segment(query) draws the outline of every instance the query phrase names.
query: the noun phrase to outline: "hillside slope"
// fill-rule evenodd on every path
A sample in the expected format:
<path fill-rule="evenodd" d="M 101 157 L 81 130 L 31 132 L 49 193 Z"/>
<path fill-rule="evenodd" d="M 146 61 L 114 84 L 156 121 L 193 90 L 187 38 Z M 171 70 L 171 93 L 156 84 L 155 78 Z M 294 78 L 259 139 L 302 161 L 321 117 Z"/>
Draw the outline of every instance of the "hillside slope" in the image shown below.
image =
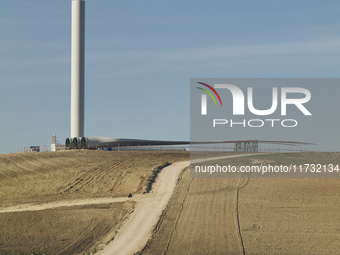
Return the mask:
<path fill-rule="evenodd" d="M 47 248 L 55 254 L 83 254 L 94 249 L 99 243 L 106 243 L 115 237 L 116 232 L 134 209 L 135 203 L 127 198 L 129 193 L 134 194 L 146 188 L 146 179 L 152 175 L 152 170 L 166 162 L 170 163 L 189 159 L 189 154 L 185 152 L 142 152 L 70 151 L 65 151 L 54 153 L 33 153 L 0 155 L 0 255 L 7 255 L 15 252 L 28 251 L 32 249 L 40 250 L 43 241 Z M 55 208 L 36 211 L 1 213 L 1 209 L 35 207 L 57 204 L 72 205 L 76 201 L 90 201 L 88 204 Z M 114 203 L 107 202 L 95 205 L 92 201 L 111 201 L 110 197 L 126 197 Z"/>
<path fill-rule="evenodd" d="M 143 250 L 139 254 L 147 255 L 160 254 L 203 254 L 234 254 L 284 254 L 295 255 L 340 254 L 340 248 L 338 241 L 340 237 L 340 179 L 240 179 L 190 179 L 190 171 L 184 171 L 179 180 L 173 195 L 166 209 L 163 213 L 154 231 L 153 236 Z M 224 164 L 230 163 L 238 166 L 251 163 L 269 162 L 273 165 L 277 164 L 326 163 L 340 164 L 340 153 L 294 153 L 282 154 L 262 155 L 224 160 Z"/>
<path fill-rule="evenodd" d="M 130 193 L 134 194 L 138 192 L 142 189 L 146 179 L 151 173 L 152 169 L 166 162 L 172 163 L 176 161 L 187 160 L 189 156 L 188 152 L 147 152 L 137 151 L 133 152 L 123 151 L 118 152 L 73 150 L 73 151 L 50 152 L 0 155 L 0 207 L 25 203 L 45 203 L 59 200 L 74 199 L 97 197 L 119 197 L 126 196 Z"/>

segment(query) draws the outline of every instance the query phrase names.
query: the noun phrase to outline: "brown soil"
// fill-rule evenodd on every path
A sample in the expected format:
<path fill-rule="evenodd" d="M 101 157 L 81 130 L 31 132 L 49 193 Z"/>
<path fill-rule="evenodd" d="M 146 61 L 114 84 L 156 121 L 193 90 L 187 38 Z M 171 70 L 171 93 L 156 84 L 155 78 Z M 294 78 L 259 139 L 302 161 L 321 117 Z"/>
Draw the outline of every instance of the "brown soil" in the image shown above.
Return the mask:
<path fill-rule="evenodd" d="M 182 172 L 170 202 L 163 212 L 151 238 L 141 253 L 146 254 L 284 254 L 292 255 L 315 254 L 340 254 L 340 247 L 338 243 L 340 236 L 340 187 L 338 179 L 192 179 L 188 170 Z M 53 202 L 105 197 L 118 197 L 141 191 L 152 169 L 166 162 L 188 160 L 188 153 L 180 152 L 114 152 L 92 151 L 69 151 L 54 153 L 35 153 L 0 155 L 0 204 L 1 208 L 28 203 L 39 204 Z M 117 202 L 108 204 L 66 207 L 30 212 L 0 213 L 0 254 L 11 254 L 15 251 L 41 247 L 41 242 L 57 254 L 71 254 L 84 253 L 98 244 L 108 242 L 115 232 L 132 210 L 134 202 Z M 340 153 L 291 153 L 287 154 L 261 155 L 244 158 L 227 159 L 230 164 L 237 165 L 270 163 L 271 164 L 302 164 L 307 163 L 340 164 Z"/>
<path fill-rule="evenodd" d="M 340 248 L 339 244 L 340 234 L 340 179 L 251 179 L 245 188 L 240 191 L 239 208 L 240 215 L 241 231 L 245 247 L 246 254 L 283 254 L 296 255 L 307 254 L 311 255 L 332 254 L 340 254 Z"/>
<path fill-rule="evenodd" d="M 155 230 L 154 236 L 149 242 L 142 254 L 243 254 L 243 248 L 239 233 L 237 207 L 238 189 L 242 187 L 247 183 L 247 179 L 190 179 L 190 171 L 186 170 L 182 175 L 175 190 L 174 194 L 166 210 L 163 214 Z"/>
<path fill-rule="evenodd" d="M 151 174 L 152 169 L 166 162 L 170 163 L 183 160 L 188 160 L 189 156 L 189 152 L 120 152 L 90 151 L 72 150 L 74 151 L 50 152 L 0 155 L 0 207 L 11 206 L 24 203 L 44 203 L 63 200 L 102 197 L 117 197 L 128 196 L 129 192 L 133 194 L 138 192 L 144 187 L 146 178 Z"/>
<path fill-rule="evenodd" d="M 338 241 L 340 237 L 340 179 L 334 179 L 190 179 L 189 171 L 185 171 L 179 180 L 174 193 L 166 209 L 163 213 L 154 231 L 153 236 L 140 254 L 249 254 L 255 255 L 264 254 L 286 254 L 290 255 L 317 254 L 340 254 L 340 248 Z M 289 154 L 261 155 L 249 158 L 229 159 L 230 163 L 237 164 L 258 163 L 264 161 L 279 164 L 329 163 L 340 164 L 340 153 L 293 153 Z"/>
<path fill-rule="evenodd" d="M 133 202 L 129 203 L 120 203 L 86 206 L 66 207 L 57 209 L 32 212 L 10 213 L 6 213 L 0 214 L 0 254 L 3 255 L 13 254 L 17 252 L 29 251 L 33 249 L 37 251 L 42 248 L 42 241 L 46 248 L 54 254 L 76 254 L 90 250 L 100 240 L 107 239 L 107 236 L 119 227 L 121 223 L 129 214 L 133 207 Z"/>
<path fill-rule="evenodd" d="M 146 180 L 152 174 L 152 169 L 167 162 L 171 163 L 189 159 L 189 154 L 185 152 L 124 152 L 82 151 L 66 151 L 54 153 L 33 153 L 0 155 L 0 209 L 15 207 L 33 208 L 50 204 L 64 204 L 71 205 L 76 201 L 96 201 L 96 198 L 127 197 L 129 193 L 135 194 L 146 187 Z M 104 202 L 103 204 L 78 206 L 61 207 L 46 210 L 4 213 L 0 213 L 0 254 L 12 254 L 16 251 L 28 251 L 32 249 L 40 250 L 43 241 L 47 248 L 56 254 L 82 254 L 94 248 L 100 243 L 106 243 L 115 236 L 115 232 L 130 213 L 135 205 L 133 202 L 120 202 L 110 203 Z"/>

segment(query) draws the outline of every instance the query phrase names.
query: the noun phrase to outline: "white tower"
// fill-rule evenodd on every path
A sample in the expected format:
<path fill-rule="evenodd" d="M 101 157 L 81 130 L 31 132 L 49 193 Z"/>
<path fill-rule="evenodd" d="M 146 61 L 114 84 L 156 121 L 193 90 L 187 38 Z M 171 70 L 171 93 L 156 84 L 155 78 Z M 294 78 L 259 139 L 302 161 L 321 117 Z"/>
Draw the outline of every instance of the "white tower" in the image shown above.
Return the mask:
<path fill-rule="evenodd" d="M 71 39 L 72 43 L 71 48 L 71 137 L 84 137 L 84 99 L 85 95 L 84 91 L 85 57 L 85 0 L 72 0 L 72 34 Z"/>

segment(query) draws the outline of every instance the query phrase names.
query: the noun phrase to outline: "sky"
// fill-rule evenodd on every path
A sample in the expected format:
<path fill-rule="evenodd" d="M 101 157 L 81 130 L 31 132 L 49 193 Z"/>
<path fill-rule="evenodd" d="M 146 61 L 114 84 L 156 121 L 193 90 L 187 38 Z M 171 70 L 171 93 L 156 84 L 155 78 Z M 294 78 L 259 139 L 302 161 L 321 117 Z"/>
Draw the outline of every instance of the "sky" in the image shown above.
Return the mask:
<path fill-rule="evenodd" d="M 317 1 L 276 0 L 238 1 L 216 0 L 212 1 L 190 0 L 157 1 L 153 0 L 140 1 L 86 0 L 85 81 L 85 136 L 173 140 L 190 140 L 190 78 L 228 78 L 338 78 L 340 73 L 340 2 L 335 0 Z M 3 1 L 0 5 L 0 153 L 10 153 L 31 145 L 50 146 L 53 133 L 57 134 L 57 140 L 62 143 L 70 134 L 71 1 L 17 0 L 13 1 Z"/>

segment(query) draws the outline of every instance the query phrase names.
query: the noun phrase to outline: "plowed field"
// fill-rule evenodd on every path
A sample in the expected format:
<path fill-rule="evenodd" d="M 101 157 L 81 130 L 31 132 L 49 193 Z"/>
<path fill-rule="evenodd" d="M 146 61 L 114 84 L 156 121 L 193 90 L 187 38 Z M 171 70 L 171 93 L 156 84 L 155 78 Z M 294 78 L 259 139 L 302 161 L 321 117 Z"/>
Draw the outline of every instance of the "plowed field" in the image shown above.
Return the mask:
<path fill-rule="evenodd" d="M 53 254 L 83 254 L 94 249 L 99 244 L 105 244 L 113 239 L 117 231 L 133 210 L 135 203 L 131 201 L 126 202 L 129 193 L 134 194 L 143 190 L 146 186 L 146 180 L 151 174 L 153 169 L 167 162 L 172 163 L 177 161 L 188 160 L 189 154 L 185 152 L 117 152 L 93 151 L 64 151 L 55 153 L 32 153 L 0 155 L 0 254 L 12 254 L 23 251 L 38 250 L 42 247 L 42 241 Z M 117 197 L 117 202 L 113 198 Z"/>
<path fill-rule="evenodd" d="M 319 254 L 340 254 L 340 248 L 339 244 L 340 234 L 340 179 L 237 179 L 190 179 L 190 174 L 187 170 L 182 173 L 172 197 L 166 209 L 163 213 L 154 231 L 153 236 L 140 254 L 222 254 L 250 254 L 254 255 L 273 254 L 302 255 Z M 261 155 L 244 158 L 230 159 L 225 161 L 237 166 L 250 163 L 269 162 L 274 165 L 278 164 L 325 163 L 340 164 L 340 153 L 293 153 L 289 154 Z"/>
<path fill-rule="evenodd" d="M 31 212 L 5 213 L 0 214 L 0 255 L 8 255 L 33 249 L 37 251 L 42 248 L 42 241 L 47 249 L 55 254 L 76 254 L 90 250 L 95 246 L 98 241 L 107 242 L 113 237 L 114 231 L 118 229 L 122 222 L 129 214 L 132 211 L 133 203 L 120 203 L 97 205 L 67 207 L 50 210 L 35 211 Z"/>
<path fill-rule="evenodd" d="M 183 160 L 188 160 L 189 154 L 185 152 L 125 152 L 87 151 L 74 150 L 72 151 L 64 151 L 53 153 L 48 152 L 34 153 L 27 153 L 0 155 L 0 207 L 26 203 L 44 203 L 62 200 L 101 197 L 119 197 L 126 196 L 130 193 L 137 193 L 142 189 L 146 179 L 151 173 L 152 169 L 166 162 L 170 163 Z"/>

